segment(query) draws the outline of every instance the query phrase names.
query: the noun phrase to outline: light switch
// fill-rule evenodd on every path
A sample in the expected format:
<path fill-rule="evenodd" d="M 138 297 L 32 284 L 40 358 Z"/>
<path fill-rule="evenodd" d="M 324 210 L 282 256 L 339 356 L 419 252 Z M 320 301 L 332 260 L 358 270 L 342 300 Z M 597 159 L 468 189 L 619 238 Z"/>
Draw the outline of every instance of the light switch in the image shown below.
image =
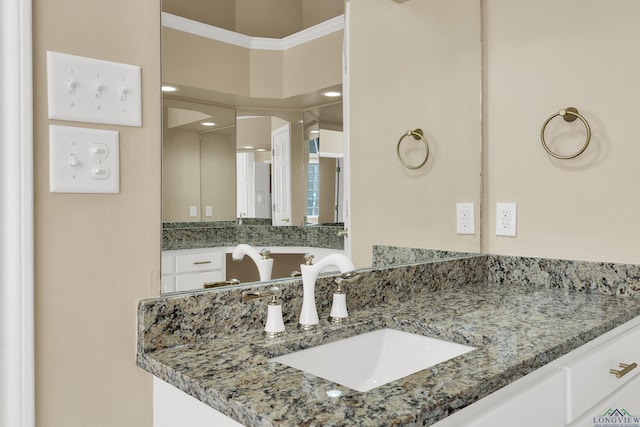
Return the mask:
<path fill-rule="evenodd" d="M 208 217 L 212 217 L 212 206 L 206 206 L 205 209 L 205 216 Z"/>
<path fill-rule="evenodd" d="M 197 217 L 197 207 L 195 206 L 190 206 L 190 217 Z"/>
<path fill-rule="evenodd" d="M 50 125 L 50 192 L 75 193 L 119 193 L 119 133 L 115 131 L 63 126 Z"/>
<path fill-rule="evenodd" d="M 49 118 L 53 119 L 118 125 L 141 126 L 141 90 L 140 67 L 131 65 L 47 51 L 48 97 Z"/>

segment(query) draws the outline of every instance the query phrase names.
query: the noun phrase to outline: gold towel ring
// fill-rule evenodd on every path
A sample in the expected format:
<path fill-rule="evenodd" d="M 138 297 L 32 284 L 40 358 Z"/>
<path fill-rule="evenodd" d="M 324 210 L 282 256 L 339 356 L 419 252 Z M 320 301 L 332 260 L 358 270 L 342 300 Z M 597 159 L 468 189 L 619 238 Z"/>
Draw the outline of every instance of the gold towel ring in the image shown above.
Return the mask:
<path fill-rule="evenodd" d="M 547 153 L 556 158 L 561 159 L 572 159 L 583 153 L 589 145 L 591 137 L 591 129 L 586 119 L 581 115 L 579 113 L 577 109 L 573 107 L 568 107 L 549 117 L 544 123 L 541 130 L 541 141 L 543 146 Z M 586 129 L 587 135 L 585 143 L 581 149 L 576 153 L 572 155 L 563 156 L 553 152 L 548 146 L 545 140 L 544 133 L 547 126 L 550 121 L 557 116 L 561 116 L 566 122 L 571 122 L 579 118 L 583 123 Z"/>
<path fill-rule="evenodd" d="M 423 166 L 427 162 L 429 155 L 429 146 L 427 140 L 424 138 L 422 129 L 418 128 L 413 131 L 409 130 L 398 140 L 397 147 L 397 155 L 398 159 L 404 167 L 415 170 Z M 410 165 L 404 161 L 400 153 L 400 146 L 403 139 L 408 136 L 412 136 L 416 140 L 422 140 L 425 146 L 426 154 L 424 160 L 419 164 L 415 166 Z"/>

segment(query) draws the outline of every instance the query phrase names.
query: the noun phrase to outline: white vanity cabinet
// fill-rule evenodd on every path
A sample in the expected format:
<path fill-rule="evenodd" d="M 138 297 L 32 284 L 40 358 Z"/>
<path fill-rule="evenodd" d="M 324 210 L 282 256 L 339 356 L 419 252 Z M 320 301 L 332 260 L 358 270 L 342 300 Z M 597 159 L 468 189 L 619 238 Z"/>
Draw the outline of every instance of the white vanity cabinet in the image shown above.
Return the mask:
<path fill-rule="evenodd" d="M 226 248 L 206 248 L 202 249 L 191 249 L 183 250 L 163 251 L 162 256 L 162 270 L 161 289 L 162 293 L 188 290 L 203 289 L 204 284 L 208 282 L 213 282 L 224 281 L 226 276 L 225 269 L 225 260 Z"/>
<path fill-rule="evenodd" d="M 640 362 L 640 316 L 588 343 L 443 420 L 434 425 L 438 427 L 500 427 L 515 426 L 524 427 L 545 426 L 594 427 L 594 417 L 602 415 L 608 410 L 624 409 L 633 415 L 640 415 L 640 367 L 630 370 L 620 378 L 611 373 L 610 369 L 621 370 L 620 363 L 627 365 Z"/>
<path fill-rule="evenodd" d="M 631 365 L 640 362 L 640 317 L 637 317 L 522 378 L 436 423 L 435 427 L 589 427 L 606 423 L 596 424 L 598 418 L 616 410 L 623 414 L 630 414 L 639 418 L 635 425 L 640 424 L 640 367 L 632 369 L 618 379 L 610 369 L 620 370 L 620 363 Z M 158 422 L 154 421 L 154 427 L 163 427 L 176 424 L 167 424 L 162 421 L 176 416 L 176 411 L 183 411 L 197 403 L 204 419 L 216 426 L 237 426 L 237 423 L 182 392 L 156 378 L 154 384 L 154 396 L 154 409 Z M 200 427 L 201 423 L 179 423 L 188 427 Z M 180 403 L 172 406 L 173 401 Z"/>
<path fill-rule="evenodd" d="M 166 250 L 162 252 L 161 277 L 161 293 L 202 289 L 205 283 L 223 281 L 227 280 L 226 255 L 232 253 L 235 247 L 212 247 L 208 248 L 185 249 L 179 250 Z M 309 247 L 269 247 L 257 246 L 256 250 L 267 249 L 273 254 L 303 254 L 310 253 L 314 255 L 314 263 L 329 255 L 338 253 L 345 254 L 344 250 Z M 330 266 L 327 270 L 331 270 Z"/>
<path fill-rule="evenodd" d="M 547 369 L 543 368 L 499 390 L 458 412 L 435 424 L 434 427 L 545 427 L 564 427 L 564 413 L 565 409 L 564 390 L 564 374 L 560 368 Z"/>
<path fill-rule="evenodd" d="M 242 425 L 187 394 L 175 387 L 154 376 L 153 381 L 153 427 L 241 427 Z"/>
<path fill-rule="evenodd" d="M 640 326 L 635 326 L 629 330 L 609 340 L 594 348 L 587 353 L 568 362 L 563 368 L 565 372 L 567 397 L 566 423 L 574 422 L 578 418 L 590 420 L 591 424 L 577 422 L 571 425 L 588 425 L 593 426 L 593 418 L 603 414 L 609 409 L 625 410 L 640 418 L 640 395 L 637 391 L 640 386 L 640 368 L 633 365 L 640 363 Z M 611 369 L 620 372 L 618 377 L 610 372 Z M 606 404 L 600 402 L 605 398 L 612 403 Z"/>
<path fill-rule="evenodd" d="M 597 423 L 604 425 L 608 424 L 603 418 L 611 415 L 611 411 L 625 411 L 631 414 L 634 424 L 628 422 L 628 425 L 636 425 L 640 424 L 640 377 L 636 376 L 628 381 L 607 398 L 599 402 L 574 420 L 568 427 L 592 427 Z"/>

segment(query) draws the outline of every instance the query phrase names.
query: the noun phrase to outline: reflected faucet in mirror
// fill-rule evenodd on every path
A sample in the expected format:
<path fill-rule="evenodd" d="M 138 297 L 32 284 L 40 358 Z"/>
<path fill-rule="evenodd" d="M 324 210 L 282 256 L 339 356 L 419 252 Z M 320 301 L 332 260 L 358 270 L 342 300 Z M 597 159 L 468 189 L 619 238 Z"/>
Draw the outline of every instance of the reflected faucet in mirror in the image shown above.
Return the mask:
<path fill-rule="evenodd" d="M 235 248 L 232 254 L 233 261 L 241 261 L 246 254 L 254 261 L 259 272 L 260 281 L 262 282 L 271 280 L 271 277 L 273 265 L 273 260 L 270 256 L 270 251 L 266 249 L 263 249 L 259 252 L 254 248 L 246 244 L 238 244 Z"/>

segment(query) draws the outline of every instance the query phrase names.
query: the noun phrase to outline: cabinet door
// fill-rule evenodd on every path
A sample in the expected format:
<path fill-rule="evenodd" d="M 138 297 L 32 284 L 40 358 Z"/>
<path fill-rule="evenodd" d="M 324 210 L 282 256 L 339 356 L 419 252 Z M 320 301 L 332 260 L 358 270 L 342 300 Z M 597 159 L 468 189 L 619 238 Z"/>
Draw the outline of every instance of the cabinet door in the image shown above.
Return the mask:
<path fill-rule="evenodd" d="M 432 427 L 560 427 L 564 427 L 564 377 L 562 371 L 558 368 L 550 370 L 547 374 L 531 377 L 527 376 L 498 391 L 437 423 Z"/>
<path fill-rule="evenodd" d="M 612 394 L 586 411 L 572 422 L 568 427 L 593 427 L 599 425 L 606 425 L 635 426 L 640 425 L 640 377 L 636 376 L 633 380 L 629 381 Z"/>
<path fill-rule="evenodd" d="M 561 370 L 555 370 L 553 373 L 532 385 L 522 392 L 505 399 L 502 403 L 485 412 L 467 425 L 471 427 L 486 427 L 507 426 L 530 427 L 559 427 L 564 425 L 564 385 L 563 376 Z"/>
<path fill-rule="evenodd" d="M 566 364 L 565 370 L 567 377 L 568 393 L 567 422 L 571 422 L 575 418 L 580 416 L 589 408 L 640 374 L 640 368 L 636 368 L 620 378 L 610 373 L 610 369 L 621 370 L 620 364 L 640 363 L 640 327 L 636 327 L 608 341 L 578 358 Z"/>
<path fill-rule="evenodd" d="M 175 291 L 181 291 L 203 289 L 205 283 L 210 282 L 216 282 L 224 280 L 222 271 L 212 271 L 200 273 L 186 274 L 175 275 Z"/>
<path fill-rule="evenodd" d="M 213 250 L 205 252 L 193 251 L 184 254 L 176 256 L 176 274 L 203 271 L 208 271 L 222 268 L 223 252 L 219 250 Z"/>
<path fill-rule="evenodd" d="M 237 422 L 162 380 L 153 376 L 153 427 L 241 427 L 243 426 Z"/>

